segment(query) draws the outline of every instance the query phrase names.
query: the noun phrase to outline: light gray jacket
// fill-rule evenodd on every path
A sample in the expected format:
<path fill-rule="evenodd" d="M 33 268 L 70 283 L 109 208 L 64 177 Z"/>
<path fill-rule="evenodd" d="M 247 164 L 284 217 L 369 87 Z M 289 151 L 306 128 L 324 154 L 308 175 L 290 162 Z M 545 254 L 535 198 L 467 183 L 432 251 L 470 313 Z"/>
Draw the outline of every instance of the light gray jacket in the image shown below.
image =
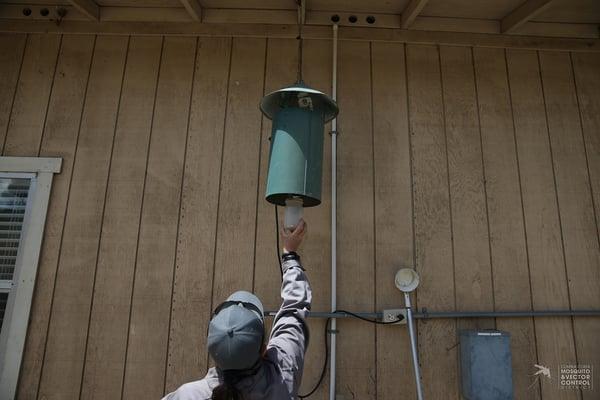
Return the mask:
<path fill-rule="evenodd" d="M 241 381 L 236 386 L 244 396 L 244 400 L 297 400 L 298 391 L 301 381 L 305 354 L 308 343 L 308 329 L 305 321 L 310 309 L 312 298 L 312 292 L 304 270 L 296 260 L 288 260 L 283 263 L 282 267 L 284 271 L 281 292 L 283 302 L 276 316 L 267 347 L 266 353 L 261 366 L 256 374 Z M 175 391 L 167 395 L 163 400 L 211 400 L 213 389 L 223 382 L 216 368 L 210 368 L 203 379 L 185 384 Z"/>

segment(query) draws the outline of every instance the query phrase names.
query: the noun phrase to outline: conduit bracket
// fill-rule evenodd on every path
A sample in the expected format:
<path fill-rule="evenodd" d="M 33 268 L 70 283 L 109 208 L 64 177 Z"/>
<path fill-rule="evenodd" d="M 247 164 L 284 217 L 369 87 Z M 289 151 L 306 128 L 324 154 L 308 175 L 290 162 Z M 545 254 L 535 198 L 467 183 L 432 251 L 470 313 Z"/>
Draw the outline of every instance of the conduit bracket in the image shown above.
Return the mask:
<path fill-rule="evenodd" d="M 300 0 L 296 3 L 298 4 L 298 20 L 299 24 L 304 25 L 306 21 L 306 0 Z"/>

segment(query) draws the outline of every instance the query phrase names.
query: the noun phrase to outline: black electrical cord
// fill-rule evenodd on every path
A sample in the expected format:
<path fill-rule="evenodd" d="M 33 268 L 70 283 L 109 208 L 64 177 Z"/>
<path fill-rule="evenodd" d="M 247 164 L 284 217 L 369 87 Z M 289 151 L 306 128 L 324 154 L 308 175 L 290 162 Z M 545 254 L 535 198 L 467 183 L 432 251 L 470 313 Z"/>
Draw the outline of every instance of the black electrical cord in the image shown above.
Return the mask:
<path fill-rule="evenodd" d="M 329 359 L 329 343 L 326 335 L 329 333 L 329 325 L 331 318 L 327 318 L 325 325 L 325 358 L 322 370 L 318 381 L 311 391 L 305 395 L 297 395 L 301 400 L 309 397 L 315 393 L 322 383 L 326 373 Z M 345 310 L 335 310 L 334 313 L 343 313 L 366 322 L 383 325 L 394 324 L 402 320 L 403 316 L 398 314 L 398 320 L 386 322 L 369 319 Z M 279 235 L 279 221 L 277 204 L 275 206 L 276 243 L 278 263 L 280 267 L 281 278 L 283 282 L 283 274 L 281 262 L 280 244 Z"/>
<path fill-rule="evenodd" d="M 327 318 L 325 325 L 325 357 L 323 367 L 318 381 L 311 391 L 305 395 L 298 395 L 299 399 L 304 399 L 309 397 L 314 394 L 321 384 L 325 376 L 327 370 L 327 366 L 329 359 L 329 344 L 327 338 L 327 334 L 329 330 L 328 328 L 331 318 Z"/>
<path fill-rule="evenodd" d="M 275 228 L 276 234 L 276 240 L 277 256 L 279 268 L 281 276 L 281 280 L 283 281 L 283 273 L 281 260 L 279 234 L 280 236 L 279 229 L 279 225 L 278 210 L 277 205 L 274 206 L 275 210 L 275 220 L 276 230 Z"/>
<path fill-rule="evenodd" d="M 320 377 L 318 381 L 311 391 L 307 394 L 297 396 L 301 399 L 309 398 L 318 388 L 321 384 L 323 380 L 326 373 L 329 356 L 329 346 L 327 338 L 327 334 L 329 331 L 328 327 L 331 319 L 331 317 L 327 319 L 325 325 L 325 359 L 322 371 Z M 347 314 L 355 318 L 368 322 L 375 324 L 387 325 L 392 324 L 396 324 L 404 318 L 401 314 L 397 316 L 398 320 L 386 322 L 374 320 L 369 319 L 348 311 L 338 309 L 333 312 L 336 313 L 342 313 Z"/>
<path fill-rule="evenodd" d="M 373 320 L 369 319 L 348 311 L 339 309 L 334 312 L 338 313 L 342 313 L 347 314 L 355 318 L 368 322 L 375 324 L 386 325 L 395 324 L 404 319 L 404 316 L 400 313 L 397 317 L 398 319 L 394 321 L 381 321 Z"/>

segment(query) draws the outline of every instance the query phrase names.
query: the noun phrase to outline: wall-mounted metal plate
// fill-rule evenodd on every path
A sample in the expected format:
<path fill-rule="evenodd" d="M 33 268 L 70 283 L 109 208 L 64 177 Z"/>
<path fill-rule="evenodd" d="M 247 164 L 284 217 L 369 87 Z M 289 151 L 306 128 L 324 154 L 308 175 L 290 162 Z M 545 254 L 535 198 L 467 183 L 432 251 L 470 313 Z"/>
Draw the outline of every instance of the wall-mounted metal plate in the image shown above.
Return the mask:
<path fill-rule="evenodd" d="M 511 361 L 510 333 L 496 330 L 462 330 L 460 334 L 460 357 L 462 392 L 463 397 L 468 400 L 513 400 L 512 368 Z"/>

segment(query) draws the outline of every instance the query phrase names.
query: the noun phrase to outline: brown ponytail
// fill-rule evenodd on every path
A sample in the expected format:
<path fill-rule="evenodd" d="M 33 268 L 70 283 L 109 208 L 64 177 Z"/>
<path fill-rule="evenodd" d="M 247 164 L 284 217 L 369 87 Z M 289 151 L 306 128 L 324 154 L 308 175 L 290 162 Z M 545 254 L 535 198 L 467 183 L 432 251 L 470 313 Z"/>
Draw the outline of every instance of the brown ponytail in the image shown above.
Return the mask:
<path fill-rule="evenodd" d="M 260 364 L 260 359 L 251 370 L 225 370 L 227 371 L 218 370 L 218 374 L 222 380 L 221 384 L 213 389 L 211 400 L 243 400 L 244 398 L 243 394 L 236 388 L 236 385 L 245 378 L 254 375 L 257 371 Z"/>
<path fill-rule="evenodd" d="M 212 390 L 213 392 L 211 399 L 214 400 L 242 400 L 242 394 L 234 386 L 227 383 L 228 382 L 224 382 Z"/>
<path fill-rule="evenodd" d="M 255 364 L 250 368 L 245 370 L 226 370 L 224 371 L 217 368 L 217 372 L 222 383 L 213 389 L 211 400 L 243 400 L 245 396 L 237 389 L 236 385 L 244 379 L 255 375 L 260 370 L 263 361 L 270 361 L 260 358 L 259 358 Z"/>

